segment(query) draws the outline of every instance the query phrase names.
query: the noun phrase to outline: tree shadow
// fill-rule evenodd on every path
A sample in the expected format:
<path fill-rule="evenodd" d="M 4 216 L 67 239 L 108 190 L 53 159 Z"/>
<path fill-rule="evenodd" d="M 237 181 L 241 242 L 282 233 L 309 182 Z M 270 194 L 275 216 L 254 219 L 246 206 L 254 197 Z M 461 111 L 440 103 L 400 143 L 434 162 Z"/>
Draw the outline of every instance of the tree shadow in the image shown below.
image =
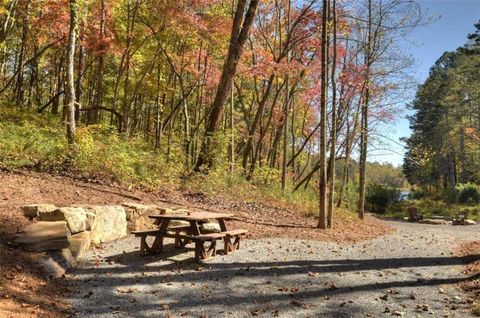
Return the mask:
<path fill-rule="evenodd" d="M 352 272 L 383 271 L 393 269 L 405 269 L 429 267 L 435 267 L 440 270 L 445 267 L 459 265 L 476 259 L 480 259 L 480 255 L 433 257 L 424 257 L 372 259 L 308 260 L 271 262 L 253 261 L 230 263 L 207 262 L 203 264 L 194 263 L 191 258 L 184 261 L 159 263 L 159 261 L 177 253 L 179 249 L 171 248 L 165 254 L 143 257 L 139 257 L 138 252 L 125 253 L 109 257 L 118 265 L 113 267 L 85 267 L 75 270 L 75 274 L 84 277 L 99 277 L 98 285 L 109 292 L 109 299 L 121 298 L 124 303 L 130 295 L 119 295 L 114 291 L 120 287 L 144 285 L 163 290 L 164 283 L 185 286 L 192 284 L 218 284 L 228 286 L 234 279 L 248 280 L 253 279 L 260 284 L 265 281 L 288 282 L 294 284 L 299 274 L 307 280 L 309 276 L 325 279 L 339 273 Z M 399 288 L 407 286 L 413 288 L 432 286 L 450 285 L 480 278 L 480 274 L 468 277 L 452 273 L 449 278 L 444 276 L 425 279 L 411 277 L 403 280 L 366 282 L 356 281 L 350 285 L 334 287 L 317 283 L 318 289 L 303 290 L 293 293 L 276 293 L 274 288 L 272 294 L 252 293 L 245 295 L 234 293 L 224 293 L 206 300 L 197 292 L 188 289 L 177 291 L 179 299 L 174 306 L 174 310 L 201 310 L 205 306 L 219 305 L 228 308 L 250 307 L 254 304 L 264 305 L 275 304 L 276 309 L 291 310 L 293 300 L 302 307 L 304 303 L 337 296 L 344 297 L 358 293 Z M 322 314 L 329 310 L 329 317 L 343 317 L 358 313 L 361 309 L 357 303 L 343 308 L 322 308 Z M 158 302 L 153 303 L 147 299 L 136 299 L 137 305 L 145 311 L 155 310 L 160 306 Z M 111 311 L 111 307 L 100 305 L 93 308 L 93 313 L 101 314 Z M 136 312 L 136 316 L 142 317 L 141 312 Z M 143 275 L 131 275 L 139 272 Z M 83 297 L 80 293 L 77 297 Z"/>

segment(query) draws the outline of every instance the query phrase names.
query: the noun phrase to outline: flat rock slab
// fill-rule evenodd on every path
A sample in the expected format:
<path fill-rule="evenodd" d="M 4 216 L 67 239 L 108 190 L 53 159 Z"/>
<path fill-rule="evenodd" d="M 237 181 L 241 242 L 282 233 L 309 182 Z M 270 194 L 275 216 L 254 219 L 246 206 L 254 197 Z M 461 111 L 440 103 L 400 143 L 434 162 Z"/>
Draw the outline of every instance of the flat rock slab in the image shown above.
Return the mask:
<path fill-rule="evenodd" d="M 418 223 L 428 224 L 435 225 L 451 225 L 452 223 L 452 222 L 447 220 L 441 219 L 422 219 L 424 220 L 420 220 Z"/>
<path fill-rule="evenodd" d="M 65 221 L 46 222 L 42 222 L 33 223 L 24 228 L 23 232 L 16 235 L 15 242 L 25 250 L 39 252 L 64 249 L 70 246 L 69 238 L 70 236 L 70 232 Z"/>
<path fill-rule="evenodd" d="M 121 206 L 116 205 L 106 206 L 89 205 L 88 208 L 94 217 L 94 219 L 91 225 L 91 239 L 92 243 L 97 244 L 113 241 L 127 236 L 127 222 L 125 209 Z"/>
<path fill-rule="evenodd" d="M 25 217 L 30 218 L 35 218 L 39 216 L 39 214 L 48 213 L 50 213 L 57 209 L 56 205 L 50 204 L 32 204 L 28 205 L 25 205 L 21 207 L 23 213 Z"/>
<path fill-rule="evenodd" d="M 50 211 L 39 212 L 37 218 L 41 221 L 66 221 L 67 225 L 70 230 L 72 234 L 78 233 L 83 231 L 90 230 L 93 221 L 96 216 L 90 211 L 82 207 L 63 207 Z"/>
<path fill-rule="evenodd" d="M 201 225 L 201 229 L 204 231 L 211 232 L 221 232 L 221 229 L 219 224 L 217 223 L 205 223 Z"/>
<path fill-rule="evenodd" d="M 152 229 L 156 227 L 155 220 L 148 218 L 149 215 L 159 214 L 163 213 L 162 209 L 156 205 L 147 205 L 136 203 L 130 203 L 128 202 L 121 205 L 125 208 L 127 222 L 127 226 L 129 231 L 136 231 L 141 230 Z"/>

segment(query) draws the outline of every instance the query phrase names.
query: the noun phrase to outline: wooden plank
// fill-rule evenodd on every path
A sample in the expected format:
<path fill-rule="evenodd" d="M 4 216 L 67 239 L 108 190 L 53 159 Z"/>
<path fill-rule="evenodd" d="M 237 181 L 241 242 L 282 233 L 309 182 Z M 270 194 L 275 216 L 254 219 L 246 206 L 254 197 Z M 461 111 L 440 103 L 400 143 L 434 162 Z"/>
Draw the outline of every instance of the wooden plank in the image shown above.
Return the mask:
<path fill-rule="evenodd" d="M 235 236 L 240 235 L 244 235 L 249 231 L 242 229 L 235 229 L 233 230 L 225 231 L 224 233 L 228 236 Z"/>
<path fill-rule="evenodd" d="M 169 225 L 168 230 L 188 230 L 190 227 L 190 225 L 177 225 L 175 226 L 170 226 Z"/>
<path fill-rule="evenodd" d="M 141 236 L 155 236 L 159 234 L 161 232 L 158 230 L 141 230 L 137 231 L 132 231 L 131 234 L 133 234 L 138 237 Z"/>
<path fill-rule="evenodd" d="M 210 241 L 224 238 L 226 235 L 226 234 L 221 232 L 219 233 L 214 233 L 197 235 L 186 236 L 190 239 L 196 241 Z"/>
<path fill-rule="evenodd" d="M 191 221 L 189 220 L 201 221 L 211 219 L 228 219 L 233 217 L 233 214 L 225 213 L 200 212 L 190 212 L 192 213 L 187 213 L 156 215 L 151 215 L 148 217 L 153 219 L 174 220 L 180 220 Z"/>

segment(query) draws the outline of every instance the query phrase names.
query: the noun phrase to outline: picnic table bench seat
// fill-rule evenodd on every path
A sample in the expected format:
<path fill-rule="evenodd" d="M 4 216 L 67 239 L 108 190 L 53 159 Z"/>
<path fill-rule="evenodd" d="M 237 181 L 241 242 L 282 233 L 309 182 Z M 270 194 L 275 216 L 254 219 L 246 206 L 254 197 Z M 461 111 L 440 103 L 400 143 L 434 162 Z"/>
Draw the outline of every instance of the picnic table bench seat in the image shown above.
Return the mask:
<path fill-rule="evenodd" d="M 155 229 L 151 230 L 142 230 L 132 231 L 131 234 L 133 234 L 137 237 L 141 237 L 140 247 L 140 251 L 143 255 L 147 252 L 152 252 L 160 247 L 162 245 L 155 244 L 151 247 L 148 246 L 146 239 L 149 236 L 158 237 L 161 233 L 159 229 Z M 175 247 L 179 248 L 184 246 L 189 243 L 189 240 L 182 240 L 179 236 L 181 232 L 185 232 L 189 229 L 190 225 L 177 225 L 173 226 L 168 226 L 167 230 L 175 234 L 167 233 L 162 236 L 167 237 L 175 238 Z"/>
<path fill-rule="evenodd" d="M 452 225 L 465 225 L 468 217 L 468 212 L 469 211 L 465 210 L 458 213 L 457 214 L 452 220 Z"/>
<path fill-rule="evenodd" d="M 215 233 L 211 233 L 192 236 L 186 236 L 195 243 L 195 259 L 197 262 L 201 259 L 207 259 L 211 257 L 216 255 L 216 241 L 222 239 L 224 240 L 224 253 L 227 254 L 234 251 L 240 249 L 240 242 L 241 236 L 246 234 L 248 230 L 240 229 L 231 230 Z M 205 248 L 205 242 L 210 242 L 210 246 L 207 248 Z"/>
<path fill-rule="evenodd" d="M 414 207 L 410 207 L 407 209 L 408 215 L 408 222 L 417 222 L 423 220 L 423 214 L 419 213 L 417 209 Z"/>

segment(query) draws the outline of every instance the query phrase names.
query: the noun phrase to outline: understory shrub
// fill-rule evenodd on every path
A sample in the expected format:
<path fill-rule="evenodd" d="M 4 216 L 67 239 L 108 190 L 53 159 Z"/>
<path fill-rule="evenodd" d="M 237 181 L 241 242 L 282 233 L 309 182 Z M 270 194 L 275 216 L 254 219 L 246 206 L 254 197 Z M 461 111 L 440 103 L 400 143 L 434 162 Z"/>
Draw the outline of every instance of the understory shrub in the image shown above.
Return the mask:
<path fill-rule="evenodd" d="M 114 131 L 107 125 L 78 126 L 76 133 L 76 144 L 73 157 L 69 150 L 66 139 L 64 126 L 59 118 L 48 115 L 34 116 L 27 111 L 23 113 L 2 107 L 0 115 L 0 166 L 11 168 L 31 168 L 41 171 L 57 172 L 61 171 L 85 177 L 112 180 L 128 184 L 140 185 L 153 188 L 163 184 L 170 184 L 179 181 L 180 175 L 184 173 L 184 155 L 180 147 L 170 146 L 170 157 L 157 153 L 148 143 L 136 138 L 125 139 Z"/>
<path fill-rule="evenodd" d="M 480 203 L 480 186 L 473 183 L 468 183 L 464 184 L 459 184 L 456 186 L 457 196 L 457 202 L 461 204 L 476 204 Z"/>
<path fill-rule="evenodd" d="M 386 186 L 378 184 L 370 183 L 367 187 L 366 192 L 365 201 L 365 207 L 367 211 L 375 213 L 385 213 L 389 207 L 396 203 L 400 202 L 401 195 L 400 191 L 396 188 Z"/>

